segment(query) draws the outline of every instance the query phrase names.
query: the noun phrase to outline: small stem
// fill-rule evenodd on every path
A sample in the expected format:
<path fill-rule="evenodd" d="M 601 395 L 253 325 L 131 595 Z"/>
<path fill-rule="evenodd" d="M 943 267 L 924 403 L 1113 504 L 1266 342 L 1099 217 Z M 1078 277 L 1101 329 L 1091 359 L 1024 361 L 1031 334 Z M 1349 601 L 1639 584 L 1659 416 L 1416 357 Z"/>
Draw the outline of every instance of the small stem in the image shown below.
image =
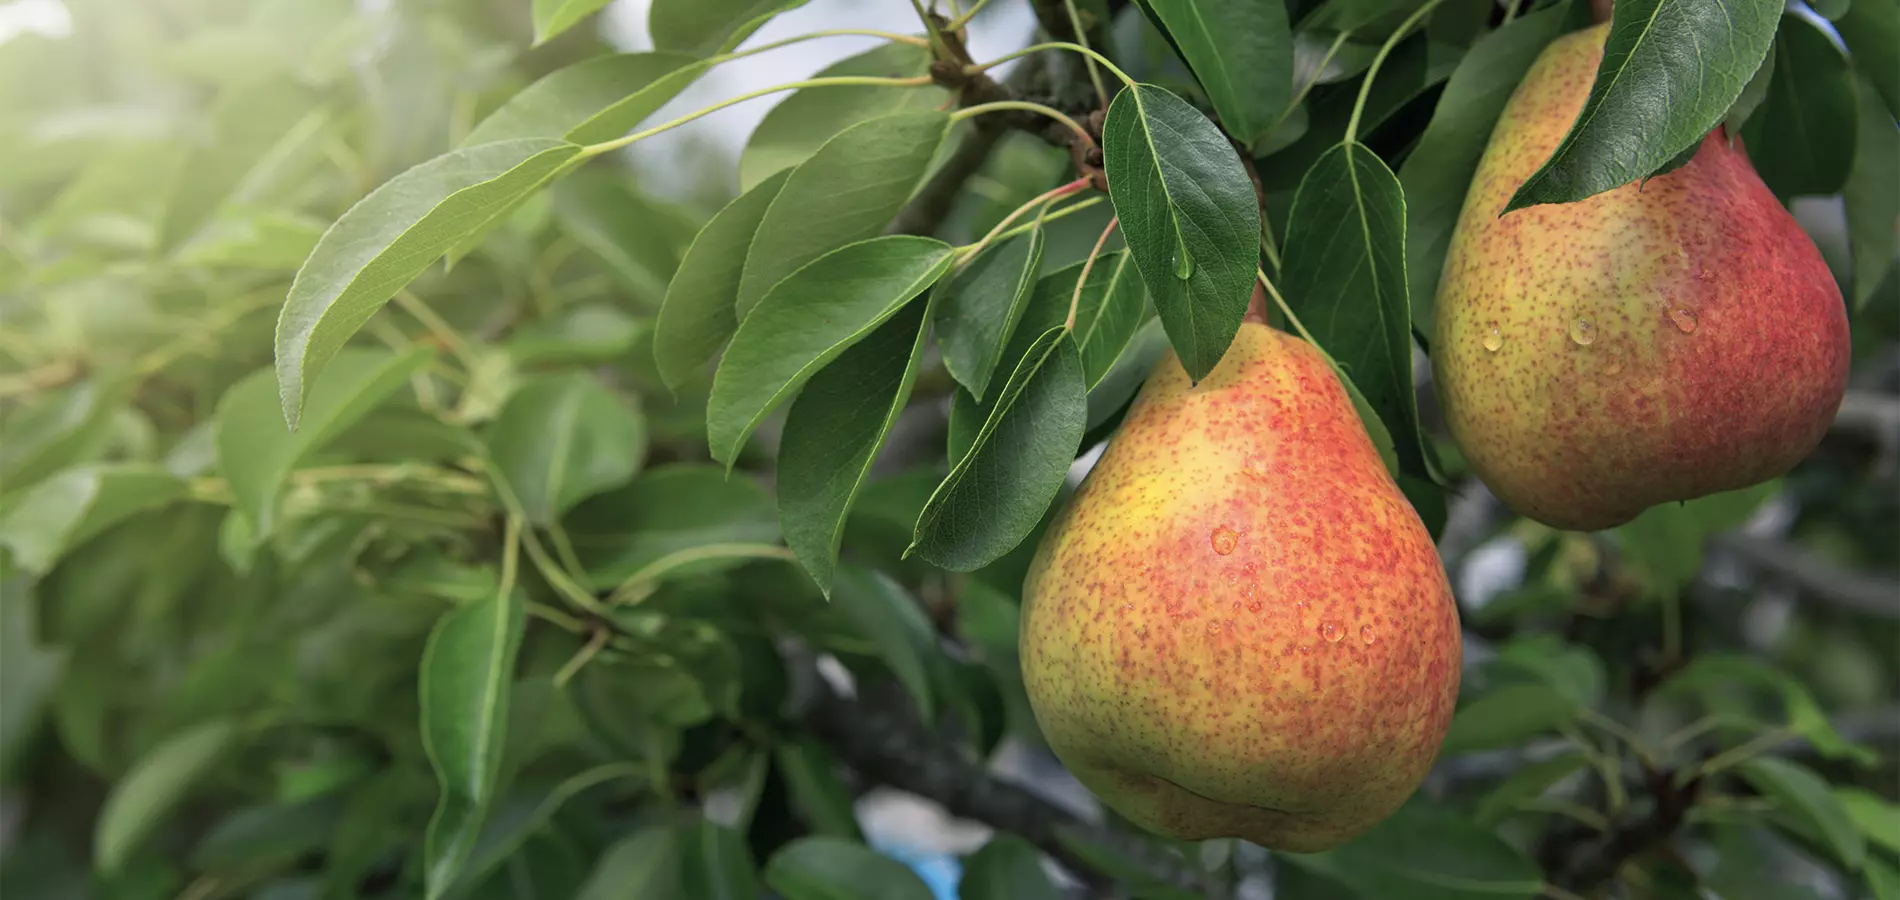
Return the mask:
<path fill-rule="evenodd" d="M 549 538 L 554 547 L 555 555 L 567 570 L 576 573 L 584 573 L 585 569 L 574 549 L 572 542 L 557 519 L 547 530 Z"/>
<path fill-rule="evenodd" d="M 1263 270 L 1257 268 L 1257 278 L 1282 312 L 1302 337 L 1316 348 L 1321 346 L 1290 308 L 1273 283 L 1267 277 Z"/>
<path fill-rule="evenodd" d="M 1579 709 L 1579 720 L 1617 738 L 1631 747 L 1641 760 L 1654 766 L 1658 763 L 1657 756 L 1637 734 L 1625 725 L 1588 708 Z"/>
<path fill-rule="evenodd" d="M 1304 83 L 1274 122 L 1272 127 L 1278 127 L 1307 96 L 1323 76 L 1326 68 L 1343 45 L 1350 36 L 1350 32 L 1339 32 L 1308 80 Z"/>
<path fill-rule="evenodd" d="M 1098 258 L 1109 236 L 1117 229 L 1118 217 L 1114 217 L 1109 221 L 1091 250 L 1080 273 L 1072 296 L 1064 326 L 1065 331 L 1072 331 L 1075 325 L 1080 299 L 1093 266 Z"/>
<path fill-rule="evenodd" d="M 453 326 L 441 317 L 422 300 L 408 289 L 398 290 L 394 298 L 397 305 L 423 325 L 438 340 L 467 368 L 474 369 L 479 360 L 468 343 Z"/>
<path fill-rule="evenodd" d="M 978 0 L 969 9 L 946 24 L 945 29 L 952 32 L 960 30 L 968 24 L 988 2 L 988 0 Z"/>
<path fill-rule="evenodd" d="M 1794 736 L 1794 732 L 1786 727 L 1775 729 L 1709 758 L 1696 765 L 1688 767 L 1678 773 L 1675 782 L 1679 786 L 1687 783 L 1697 777 L 1710 775 L 1758 756 Z"/>
<path fill-rule="evenodd" d="M 1045 192 L 1026 202 L 1008 214 L 977 242 L 959 250 L 959 265 L 972 259 L 995 241 L 1015 221 L 1034 209 L 1046 210 L 1047 206 L 1056 200 L 1073 194 L 1088 186 L 1089 179 L 1084 177 Z M 1039 215 L 1038 223 L 1045 217 Z"/>
<path fill-rule="evenodd" d="M 611 593 L 607 602 L 609 606 L 638 603 L 652 593 L 651 583 L 668 573 L 683 566 L 707 559 L 726 557 L 741 557 L 795 561 L 796 557 L 789 549 L 771 544 L 721 543 L 696 546 L 676 551 L 656 559 L 629 576 Z"/>
<path fill-rule="evenodd" d="M 915 36 L 870 29 L 843 28 L 818 31 L 787 38 L 709 58 L 704 64 L 713 65 L 739 59 L 802 42 L 826 37 L 843 36 L 875 37 L 891 42 L 908 44 L 920 47 L 930 47 L 928 39 Z"/>
<path fill-rule="evenodd" d="M 856 76 L 841 76 L 807 79 L 754 90 L 695 111 L 656 126 L 616 139 L 586 146 L 581 150 L 580 158 L 596 156 L 623 148 L 646 138 L 683 125 L 716 111 L 750 100 L 780 92 L 811 87 L 844 86 L 868 86 L 923 87 L 932 84 L 931 76 L 926 75 L 907 78 Z"/>
<path fill-rule="evenodd" d="M 1574 727 L 1565 726 L 1558 731 L 1574 745 L 1589 761 L 1604 786 L 1609 814 L 1613 816 L 1621 812 L 1628 802 L 1627 792 L 1622 782 L 1620 760 L 1614 755 L 1605 752 Z"/>
<path fill-rule="evenodd" d="M 1047 222 L 1053 221 L 1104 202 L 1106 198 L 1099 195 L 1087 198 L 1054 211 L 1039 213 L 1037 221 L 1017 225 L 998 235 L 996 240 L 1007 240 Z"/>
<path fill-rule="evenodd" d="M 1510 0 L 1504 15 L 1501 21 L 1500 26 L 1506 25 L 1513 21 L 1520 11 L 1521 0 Z"/>
<path fill-rule="evenodd" d="M 529 614 L 542 619 L 564 630 L 577 634 L 587 633 L 589 629 L 587 623 L 560 610 L 540 603 L 531 601 L 528 605 L 527 610 Z"/>
<path fill-rule="evenodd" d="M 1367 72 L 1355 102 L 1343 139 L 1344 144 L 1355 142 L 1360 120 L 1371 88 L 1378 72 L 1386 58 L 1394 48 L 1424 16 L 1430 13 L 1442 0 L 1430 0 L 1413 12 L 1388 38 L 1375 56 Z"/>
<path fill-rule="evenodd" d="M 1275 267 L 1276 274 L 1280 273 L 1282 262 L 1279 252 L 1272 235 L 1271 226 L 1266 217 L 1266 210 L 1262 208 L 1262 229 L 1260 237 L 1260 245 L 1270 264 Z"/>
<path fill-rule="evenodd" d="M 603 627 L 595 629 L 587 642 L 553 677 L 553 685 L 558 688 L 564 688 L 573 677 L 605 647 L 612 634 L 610 629 Z"/>
<path fill-rule="evenodd" d="M 512 513 L 505 518 L 502 568 L 500 575 L 500 588 L 503 596 L 512 591 L 518 577 L 520 541 L 524 526 L 524 517 Z"/>
<path fill-rule="evenodd" d="M 1071 117 L 1058 110 L 1043 104 L 1019 100 L 1003 100 L 990 102 L 964 108 L 951 115 L 952 121 L 959 121 L 988 112 L 1010 110 L 1023 110 L 1041 114 L 1055 120 L 1071 130 L 1085 147 L 1095 147 L 1095 140 L 1082 125 Z"/>
<path fill-rule="evenodd" d="M 947 47 L 943 42 L 935 21 L 919 0 L 911 0 L 911 4 L 919 20 L 926 30 L 930 44 L 933 50 L 933 56 L 940 59 L 946 59 L 951 58 Z"/>
<path fill-rule="evenodd" d="M 1080 53 L 1100 63 L 1119 79 L 1124 85 L 1131 88 L 1137 83 L 1110 60 L 1090 48 L 1070 42 L 1056 41 L 1036 44 L 1012 52 L 983 63 L 969 66 L 964 69 L 966 74 L 976 74 L 1013 59 L 1044 50 L 1061 49 Z"/>
<path fill-rule="evenodd" d="M 1085 30 L 1082 28 L 1077 10 L 1073 0 L 1063 0 L 1063 5 L 1077 43 L 1085 49 L 1090 49 Z M 1105 89 L 1095 62 L 1092 58 L 1085 57 L 1086 67 L 1101 108 L 1106 109 L 1110 103 L 1110 99 Z"/>
<path fill-rule="evenodd" d="M 530 558 L 543 579 L 577 607 L 596 616 L 605 617 L 607 610 L 587 589 L 564 571 L 552 558 L 531 529 L 523 532 L 523 542 Z"/>

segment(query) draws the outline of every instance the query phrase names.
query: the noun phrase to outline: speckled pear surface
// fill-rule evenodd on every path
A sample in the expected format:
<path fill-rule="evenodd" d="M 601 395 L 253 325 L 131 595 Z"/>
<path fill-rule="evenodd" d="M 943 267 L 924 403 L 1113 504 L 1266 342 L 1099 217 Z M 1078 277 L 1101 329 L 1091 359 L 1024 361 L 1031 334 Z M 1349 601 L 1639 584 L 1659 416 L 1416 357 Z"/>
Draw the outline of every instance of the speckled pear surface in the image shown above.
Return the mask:
<path fill-rule="evenodd" d="M 1460 682 L 1461 641 L 1454 601 L 1430 536 L 1383 466 L 1345 391 L 1323 356 L 1303 341 L 1248 321 L 1214 371 L 1195 387 L 1172 354 L 1159 364 L 1099 462 L 1042 540 L 1024 586 L 1020 657 L 1029 699 L 1049 744 L 1066 766 L 1110 807 L 1146 828 L 1185 840 L 1232 836 L 1286 851 L 1313 852 L 1336 846 L 1388 816 L 1412 794 L 1439 751 Z"/>
<path fill-rule="evenodd" d="M 1844 393 L 1849 361 L 1849 335 L 1841 293 L 1813 243 L 1756 175 L 1738 139 L 1733 147 L 1719 128 L 1684 168 L 1571 204 L 1534 206 L 1498 217 L 1509 197 L 1554 150 L 1586 100 L 1602 51 L 1607 25 L 1562 37 L 1545 50 L 1505 108 L 1480 164 L 1450 245 L 1437 300 L 1433 363 L 1449 427 L 1476 474 L 1513 510 L 1556 527 L 1592 531 L 1624 523 L 1649 506 L 1752 485 L 1786 472 L 1818 444 Z"/>

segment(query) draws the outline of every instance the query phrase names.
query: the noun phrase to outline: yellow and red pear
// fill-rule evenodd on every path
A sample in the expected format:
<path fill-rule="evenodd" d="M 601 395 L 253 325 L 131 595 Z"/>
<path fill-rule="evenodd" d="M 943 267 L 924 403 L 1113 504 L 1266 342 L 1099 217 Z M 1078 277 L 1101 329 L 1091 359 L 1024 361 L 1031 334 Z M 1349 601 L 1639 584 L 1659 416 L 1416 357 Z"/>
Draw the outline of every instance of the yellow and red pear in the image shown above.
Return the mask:
<path fill-rule="evenodd" d="M 1020 657 L 1029 699 L 1052 750 L 1078 778 L 1121 815 L 1153 831 L 1187 840 L 1235 836 L 1278 850 L 1310 853 L 1338 845 L 1390 815 L 1412 794 L 1435 758 L 1454 708 L 1460 674 L 1461 640 L 1454 602 L 1430 535 L 1393 481 L 1327 359 L 1307 343 L 1249 320 L 1213 372 L 1195 386 L 1172 355 L 1159 364 L 1102 457 L 1043 539 L 1024 586 Z"/>
<path fill-rule="evenodd" d="M 1817 445 L 1843 397 L 1849 361 L 1848 325 L 1839 288 L 1811 240 L 1756 174 L 1742 145 L 1717 128 L 1686 166 L 1570 204 L 1533 206 L 1500 215 L 1512 194 L 1552 153 L 1585 104 L 1603 50 L 1607 24 L 1557 39 L 1541 55 L 1505 107 L 1478 168 L 1449 248 L 1438 293 L 1432 359 L 1448 425 L 1474 472 L 1515 511 L 1561 529 L 1594 530 L 1625 523 L 1649 506 L 1745 487 L 1785 473 Z"/>

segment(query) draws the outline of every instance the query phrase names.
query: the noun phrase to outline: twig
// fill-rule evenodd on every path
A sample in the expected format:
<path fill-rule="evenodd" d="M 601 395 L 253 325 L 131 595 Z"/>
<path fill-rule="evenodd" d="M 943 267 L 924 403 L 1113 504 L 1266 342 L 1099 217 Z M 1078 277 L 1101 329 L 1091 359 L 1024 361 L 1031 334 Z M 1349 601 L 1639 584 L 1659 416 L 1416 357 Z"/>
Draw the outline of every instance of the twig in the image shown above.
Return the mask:
<path fill-rule="evenodd" d="M 1814 599 L 1857 612 L 1887 619 L 1900 619 L 1900 581 L 1843 569 L 1805 551 L 1781 541 L 1739 533 L 1728 533 L 1710 537 L 1710 547 L 1734 556 L 1741 562 L 1782 580 Z"/>

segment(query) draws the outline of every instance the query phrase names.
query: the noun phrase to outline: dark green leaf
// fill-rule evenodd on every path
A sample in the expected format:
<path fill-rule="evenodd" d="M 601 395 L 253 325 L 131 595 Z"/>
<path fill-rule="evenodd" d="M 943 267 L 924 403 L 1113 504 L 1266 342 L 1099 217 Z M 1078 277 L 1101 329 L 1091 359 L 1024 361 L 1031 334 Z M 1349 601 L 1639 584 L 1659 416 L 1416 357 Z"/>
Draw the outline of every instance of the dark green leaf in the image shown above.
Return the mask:
<path fill-rule="evenodd" d="M 1232 340 L 1250 298 L 1259 253 L 1260 213 L 1252 184 L 1231 144 L 1202 114 L 1175 95 L 1150 84 L 1122 90 L 1111 104 L 1102 135 L 1111 197 L 1123 235 L 1171 341 L 1191 378 L 1198 380 L 1214 368 Z"/>
<path fill-rule="evenodd" d="M 425 841 L 425 878 L 430 899 L 449 890 L 472 851 L 495 792 L 506 736 L 513 674 L 525 624 L 526 599 L 518 589 L 458 607 L 443 617 L 431 632 L 420 663 L 419 692 L 423 746 L 438 778 L 442 791 Z"/>
<path fill-rule="evenodd" d="M 815 741 L 803 738 L 779 743 L 775 752 L 776 764 L 794 803 L 815 833 L 849 840 L 862 840 L 853 809 L 853 796 L 843 786 L 835 770 L 836 763 L 827 749 Z"/>
<path fill-rule="evenodd" d="M 1655 171 L 1685 148 L 1701 141 L 1725 116 L 1768 51 L 1782 7 L 1780 0 L 1626 0 L 1615 5 L 1603 57 L 1590 93 L 1575 123 L 1551 156 L 1513 195 L 1504 212 L 1536 204 L 1573 202 L 1629 183 Z M 1588 31 L 1569 39 L 1595 42 L 1601 31 Z"/>
<path fill-rule="evenodd" d="M 716 373 L 706 416 L 712 457 L 730 466 L 761 419 L 819 370 L 898 311 L 943 275 L 953 257 L 952 247 L 934 239 L 904 236 L 887 236 L 858 242 L 821 256 L 778 283 L 741 324 Z M 795 172 L 779 200 L 785 199 L 801 174 Z M 753 242 L 753 256 L 760 252 L 759 241 Z"/>
<path fill-rule="evenodd" d="M 777 477 L 778 511 L 783 534 L 804 568 L 827 594 L 849 511 L 889 433 L 909 399 L 926 346 L 925 319 L 929 303 L 914 301 L 811 378 L 792 406 L 785 423 L 779 447 Z"/>
<path fill-rule="evenodd" d="M 1475 818 L 1479 824 L 1493 826 L 1520 805 L 1541 795 L 1552 786 L 1586 767 L 1590 761 L 1581 754 L 1570 753 L 1549 759 L 1527 764 L 1518 769 L 1483 798 L 1476 811 Z"/>
<path fill-rule="evenodd" d="M 1869 888 L 1875 900 L 1900 900 L 1900 870 L 1884 859 L 1871 856 L 1866 862 L 1863 872 Z"/>
<path fill-rule="evenodd" d="M 759 544 L 777 541 L 780 532 L 770 500 L 756 482 L 745 478 L 728 478 L 719 467 L 708 465 L 672 464 L 647 470 L 625 488 L 599 495 L 578 506 L 564 522 L 591 581 L 597 588 L 608 589 L 664 557 L 692 548 L 723 544 Z M 705 572 L 731 566 L 731 560 L 704 560 L 691 571 Z"/>
<path fill-rule="evenodd" d="M 646 455 L 645 425 L 637 410 L 586 372 L 574 371 L 539 377 L 524 383 L 508 400 L 487 433 L 488 450 L 498 476 L 510 486 L 532 523 L 547 528 L 582 499 L 628 482 L 637 472 Z"/>
<path fill-rule="evenodd" d="M 536 45 L 552 39 L 608 4 L 611 0 L 533 0 L 533 20 Z"/>
<path fill-rule="evenodd" d="M 1862 765 L 1872 765 L 1878 757 L 1872 749 L 1846 740 L 1828 720 L 1809 691 L 1789 674 L 1764 661 L 1741 655 L 1707 653 L 1696 656 L 1690 663 L 1657 688 L 1658 695 L 1688 691 L 1717 701 L 1736 689 L 1753 685 L 1771 690 L 1782 704 L 1788 728 L 1809 742 L 1819 754 L 1828 759 L 1853 761 Z"/>
<path fill-rule="evenodd" d="M 456 150 L 413 168 L 382 185 L 343 215 L 324 236 L 296 276 L 279 319 L 276 338 L 276 370 L 284 417 L 295 428 L 317 375 L 346 342 L 388 299 L 451 247 L 541 185 L 580 153 L 581 147 L 559 140 L 523 139 Z"/>
<path fill-rule="evenodd" d="M 561 139 L 578 144 L 600 143 L 626 133 L 670 101 L 707 69 L 697 58 L 679 53 L 650 52 L 599 56 L 550 73 L 520 91 L 475 126 L 460 144 L 464 147 L 528 138 Z"/>
<path fill-rule="evenodd" d="M 1318 857 L 1332 869 L 1332 874 L 1370 898 L 1404 897 L 1408 900 L 1467 900 L 1474 897 L 1531 899 L 1541 895 L 1544 881 L 1538 866 L 1488 829 L 1475 825 L 1463 814 L 1415 799 L 1393 816 L 1345 846 Z"/>
<path fill-rule="evenodd" d="M 38 596 L 24 581 L 0 582 L 0 778 L 14 784 L 12 767 L 14 759 L 36 733 L 46 707 L 66 668 L 69 651 L 42 645 L 38 625 Z"/>
<path fill-rule="evenodd" d="M 1515 745 L 1532 736 L 1552 731 L 1574 720 L 1577 714 L 1577 704 L 1555 688 L 1540 683 L 1520 683 L 1505 686 L 1462 706 L 1457 710 L 1441 750 L 1443 756 Z"/>
<path fill-rule="evenodd" d="M 1129 253 L 1123 252 L 1097 258 L 1077 303 L 1076 325 L 1073 336 L 1084 372 L 1085 387 L 1092 390 L 1100 383 L 1128 346 L 1149 311 L 1144 286 Z M 1076 276 L 1065 278 L 1066 269 L 1047 277 L 1038 287 L 1037 302 L 1040 308 L 1045 283 L 1051 288 L 1070 287 L 1058 295 L 1058 302 L 1064 310 L 1072 297 Z"/>
<path fill-rule="evenodd" d="M 1893 270 L 1900 238 L 1900 182 L 1900 131 L 1881 105 L 1867 78 L 1858 82 L 1857 100 L 1859 121 L 1854 162 L 1842 191 L 1853 267 L 1852 300 L 1854 310 L 1863 309 L 1887 275 Z"/>
<path fill-rule="evenodd" d="M 948 131 L 948 114 L 934 109 L 898 113 L 862 122 L 833 137 L 794 170 L 768 208 L 752 240 L 738 292 L 736 311 L 742 322 L 779 282 L 812 261 L 849 243 L 877 236 L 908 200 Z"/>
<path fill-rule="evenodd" d="M 967 859 L 959 886 L 958 900 L 1057 900 L 1061 895 L 1043 868 L 1040 852 L 1026 841 L 1013 835 L 1000 833 Z"/>
<path fill-rule="evenodd" d="M 1891 117 L 1900 118 L 1900 4 L 1878 0 L 1852 3 L 1844 16 L 1833 24 L 1852 56 L 1857 69 L 1873 86 L 1883 100 Z"/>
<path fill-rule="evenodd" d="M 787 900 L 931 900 L 933 895 L 920 878 L 903 864 L 879 854 L 860 843 L 837 838 L 820 836 L 803 838 L 786 846 L 773 855 L 763 874 L 767 885 Z"/>
<path fill-rule="evenodd" d="M 1765 99 L 1774 74 L 1776 55 L 1775 45 L 1771 44 L 1768 54 L 1746 85 L 1724 120 L 1724 127 L 1727 135 L 1731 140 L 1741 133 L 1741 129 Z M 1698 143 L 1691 148 L 1700 148 Z"/>
<path fill-rule="evenodd" d="M 15 562 L 28 572 L 45 572 L 68 551 L 111 526 L 141 512 L 169 504 L 186 495 L 186 484 L 161 467 L 144 464 L 84 465 L 65 470 L 25 490 L 0 517 L 0 544 L 12 548 Z"/>
<path fill-rule="evenodd" d="M 1900 854 L 1900 806 L 1861 787 L 1834 787 L 1833 792 L 1839 804 L 1867 841 Z"/>
<path fill-rule="evenodd" d="M 213 769 L 240 734 L 236 726 L 226 721 L 211 721 L 172 735 L 139 760 L 112 789 L 99 813 L 94 836 L 94 864 L 101 873 L 109 876 L 119 871 L 142 842 Z"/>
<path fill-rule="evenodd" d="M 1088 396 L 1087 429 L 1092 432 L 1106 424 L 1130 402 L 1168 349 L 1165 333 L 1158 318 L 1150 316 L 1139 324 L 1124 350 L 1090 390 Z"/>
<path fill-rule="evenodd" d="M 1149 5 L 1184 55 L 1219 117 L 1222 128 L 1246 145 L 1265 135 L 1286 106 L 1292 92 L 1293 44 L 1284 3 L 1264 0 L 1149 0 Z"/>
<path fill-rule="evenodd" d="M 1552 634 L 1526 634 L 1513 639 L 1501 648 L 1490 666 L 1492 671 L 1519 672 L 1543 682 L 1564 695 L 1568 702 L 1591 709 L 1601 702 L 1607 685 L 1606 668 L 1601 658 L 1587 646 L 1569 643 Z"/>
<path fill-rule="evenodd" d="M 983 252 L 938 285 L 932 319 L 946 370 L 980 401 L 1028 303 L 1041 266 L 1043 231 L 1039 227 Z"/>
<path fill-rule="evenodd" d="M 1302 110 L 1310 109 L 1306 125 L 1297 139 L 1274 151 L 1271 158 L 1258 164 L 1263 190 L 1272 191 L 1296 187 L 1310 166 L 1343 140 L 1364 79 L 1313 87 Z M 1426 91 L 1432 72 L 1432 44 L 1424 34 L 1416 34 L 1396 45 L 1379 71 L 1362 110 L 1357 134 L 1368 140 L 1384 122 Z"/>
<path fill-rule="evenodd" d="M 220 401 L 212 421 L 219 465 L 232 493 L 236 510 L 245 517 L 254 538 L 265 538 L 274 532 L 278 500 L 289 474 L 306 456 L 324 446 L 384 401 L 432 358 L 432 351 L 420 346 L 400 354 L 352 347 L 334 355 L 339 364 L 317 377 L 308 391 L 299 431 L 289 431 L 279 416 L 279 400 L 270 370 L 261 370 L 232 386 Z"/>
<path fill-rule="evenodd" d="M 697 55 L 708 55 L 730 51 L 780 11 L 803 5 L 806 0 L 655 0 L 648 12 L 648 29 L 656 47 Z"/>
<path fill-rule="evenodd" d="M 1860 869 L 1865 856 L 1865 842 L 1860 831 L 1822 777 L 1806 767 L 1780 758 L 1763 756 L 1749 759 L 1737 765 L 1736 772 L 1759 792 L 1775 801 L 1781 815 L 1792 817 L 1818 834 L 1835 859 L 1851 871 Z"/>
<path fill-rule="evenodd" d="M 1303 179 L 1289 215 L 1280 284 L 1293 311 L 1364 396 L 1392 436 L 1402 472 L 1432 478 L 1418 419 L 1412 375 L 1411 321 L 1406 272 L 1405 199 L 1398 180 L 1377 156 L 1361 144 L 1348 142 L 1323 155 Z"/>
<path fill-rule="evenodd" d="M 761 893 L 754 861 L 743 836 L 730 828 L 707 821 L 700 821 L 688 829 L 681 857 L 683 896 L 692 900 L 757 900 Z"/>
<path fill-rule="evenodd" d="M 654 351 L 659 372 L 670 389 L 677 390 L 724 346 L 739 326 L 735 307 L 748 250 L 761 221 L 789 175 L 789 170 L 773 174 L 725 206 L 709 220 L 694 239 L 668 285 L 664 302 L 655 326 Z"/>
<path fill-rule="evenodd" d="M 536 833 L 545 829 L 562 807 L 579 795 L 597 786 L 617 780 L 642 779 L 648 775 L 645 763 L 630 761 L 607 763 L 583 770 L 549 787 L 543 784 L 517 788 L 505 799 L 493 805 L 459 880 L 461 885 L 472 885 L 509 862 Z M 551 696 L 556 689 L 546 679 L 524 679 L 516 682 L 511 713 L 512 725 L 508 738 L 509 743 L 531 739 L 535 736 L 518 728 L 525 707 L 529 716 L 540 716 L 531 699 Z M 504 769 L 516 750 L 504 751 Z"/>
<path fill-rule="evenodd" d="M 242 808 L 224 817 L 198 841 L 191 854 L 191 863 L 195 868 L 212 870 L 267 869 L 292 865 L 303 855 L 324 851 L 341 817 L 342 807 L 330 797 L 311 802 Z"/>
<path fill-rule="evenodd" d="M 1749 157 L 1765 183 L 1780 196 L 1832 194 L 1840 190 L 1854 161 L 1857 110 L 1854 79 L 1847 62 L 1828 35 L 1818 26 L 1798 15 L 1784 16 L 1775 43 L 1774 72 L 1766 98 L 1743 132 Z"/>
<path fill-rule="evenodd" d="M 839 569 L 833 601 L 875 647 L 878 654 L 910 694 L 924 721 L 935 721 L 935 708 L 930 673 L 937 652 L 934 630 L 918 604 L 899 584 L 882 572 L 847 565 Z"/>
<path fill-rule="evenodd" d="M 931 562 L 956 571 L 970 571 L 991 563 L 1013 549 L 1031 532 L 1062 485 L 1083 436 L 1088 410 L 1083 370 L 1070 334 L 1059 326 L 1043 332 L 1027 350 L 973 438 L 920 514 L 909 550 Z"/>
<path fill-rule="evenodd" d="M 608 846 L 601 854 L 586 882 L 576 896 L 576 900 L 625 900 L 630 897 L 645 900 L 673 900 L 680 897 L 680 838 L 674 829 L 666 826 L 651 826 L 625 837 Z"/>
<path fill-rule="evenodd" d="M 816 153 L 822 145 L 851 126 L 877 117 L 909 109 L 925 109 L 937 106 L 944 97 L 942 90 L 878 85 L 834 85 L 803 89 L 793 93 L 769 111 L 749 137 L 738 165 L 741 188 L 748 192 L 774 174 L 798 165 Z M 912 44 L 889 41 L 866 52 L 844 59 L 820 71 L 815 77 L 913 77 L 925 74 L 931 57 L 928 50 Z"/>

